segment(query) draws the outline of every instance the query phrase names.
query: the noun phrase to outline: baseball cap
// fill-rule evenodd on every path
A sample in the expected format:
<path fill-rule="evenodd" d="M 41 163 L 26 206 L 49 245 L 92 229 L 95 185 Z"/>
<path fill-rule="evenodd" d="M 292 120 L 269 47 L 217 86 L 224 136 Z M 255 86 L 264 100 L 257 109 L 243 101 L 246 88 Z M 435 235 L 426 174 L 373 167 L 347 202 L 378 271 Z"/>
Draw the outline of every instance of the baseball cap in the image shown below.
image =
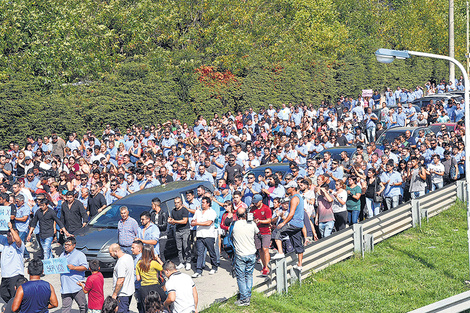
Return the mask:
<path fill-rule="evenodd" d="M 292 188 L 297 188 L 298 186 L 296 182 L 292 180 L 293 181 L 290 181 L 287 185 L 286 183 L 285 189 Z"/>
<path fill-rule="evenodd" d="M 283 203 L 290 202 L 290 198 L 289 197 L 285 197 L 281 199 L 280 203 L 282 204 Z"/>
<path fill-rule="evenodd" d="M 252 201 L 253 204 L 256 204 L 264 199 L 263 198 L 260 194 L 255 194 Z"/>

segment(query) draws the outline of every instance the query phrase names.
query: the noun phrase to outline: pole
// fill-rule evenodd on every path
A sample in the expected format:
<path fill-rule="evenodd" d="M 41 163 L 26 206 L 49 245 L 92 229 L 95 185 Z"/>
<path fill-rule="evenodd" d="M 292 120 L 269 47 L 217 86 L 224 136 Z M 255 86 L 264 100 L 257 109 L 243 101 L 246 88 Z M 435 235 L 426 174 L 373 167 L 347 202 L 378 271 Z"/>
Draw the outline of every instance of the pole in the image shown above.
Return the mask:
<path fill-rule="evenodd" d="M 446 60 L 456 65 L 460 70 L 464 78 L 465 86 L 465 93 L 464 97 L 465 101 L 465 156 L 465 173 L 467 189 L 467 227 L 468 227 L 467 231 L 469 254 L 469 275 L 470 273 L 470 164 L 469 160 L 470 152 L 470 116 L 469 95 L 470 85 L 469 78 L 467 72 L 462 64 L 455 59 L 450 57 L 422 52 L 408 51 L 410 55 L 420 56 L 438 59 Z"/>
<path fill-rule="evenodd" d="M 469 3 L 467 0 L 466 5 L 466 45 L 467 49 L 466 50 L 467 72 L 468 74 L 470 71 L 470 59 L 469 35 Z"/>
<path fill-rule="evenodd" d="M 449 0 L 449 57 L 453 58 L 455 57 L 454 48 L 454 0 Z M 454 64 L 451 60 L 449 63 L 449 81 L 451 81 L 455 86 L 455 69 Z"/>

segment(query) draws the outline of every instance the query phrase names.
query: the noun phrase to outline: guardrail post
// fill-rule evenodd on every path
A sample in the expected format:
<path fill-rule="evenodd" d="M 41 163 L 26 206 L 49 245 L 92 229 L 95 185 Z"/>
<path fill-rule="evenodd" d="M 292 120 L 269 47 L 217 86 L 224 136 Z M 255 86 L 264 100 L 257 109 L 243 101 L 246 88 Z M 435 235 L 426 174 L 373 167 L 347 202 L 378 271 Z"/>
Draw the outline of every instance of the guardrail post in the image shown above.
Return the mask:
<path fill-rule="evenodd" d="M 373 234 L 364 234 L 364 248 L 365 252 L 373 252 L 374 250 L 374 238 Z"/>
<path fill-rule="evenodd" d="M 286 260 L 287 259 L 284 258 L 276 260 L 276 270 L 275 268 L 276 274 L 276 286 L 278 294 L 285 293 L 283 292 L 287 293 L 288 287 L 287 275 Z"/>
<path fill-rule="evenodd" d="M 412 223 L 413 228 L 414 227 L 418 226 L 421 227 L 420 205 L 420 204 L 418 199 L 412 199 L 411 202 Z"/>
<path fill-rule="evenodd" d="M 420 212 L 420 221 L 425 218 L 426 218 L 426 221 L 429 222 L 429 214 L 428 209 L 421 209 Z"/>
<path fill-rule="evenodd" d="M 359 224 L 353 224 L 353 228 L 354 234 L 353 233 L 354 239 L 354 252 L 357 253 L 361 252 L 362 257 L 364 257 L 364 248 L 363 229 L 363 225 Z"/>
<path fill-rule="evenodd" d="M 456 182 L 457 192 L 457 198 L 462 201 L 465 201 L 465 182 L 461 180 L 460 180 Z"/>

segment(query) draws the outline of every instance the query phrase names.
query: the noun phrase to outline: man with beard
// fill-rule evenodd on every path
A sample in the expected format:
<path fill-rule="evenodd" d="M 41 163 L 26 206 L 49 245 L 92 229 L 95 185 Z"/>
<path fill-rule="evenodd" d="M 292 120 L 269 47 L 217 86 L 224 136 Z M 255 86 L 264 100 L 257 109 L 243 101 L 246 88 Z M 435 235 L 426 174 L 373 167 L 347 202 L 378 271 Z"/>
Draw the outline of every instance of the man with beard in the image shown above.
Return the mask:
<path fill-rule="evenodd" d="M 106 200 L 103 194 L 101 193 L 100 192 L 100 188 L 96 185 L 98 184 L 92 184 L 90 188 L 90 194 L 88 198 L 88 212 L 90 219 L 90 220 L 96 215 L 102 211 L 106 206 Z"/>
<path fill-rule="evenodd" d="M 147 211 L 145 211 L 140 214 L 141 224 L 139 235 L 135 240 L 140 240 L 143 244 L 147 244 L 153 246 L 154 246 L 154 250 L 155 256 L 160 255 L 159 243 L 160 235 L 160 230 L 151 220 L 151 214 Z"/>

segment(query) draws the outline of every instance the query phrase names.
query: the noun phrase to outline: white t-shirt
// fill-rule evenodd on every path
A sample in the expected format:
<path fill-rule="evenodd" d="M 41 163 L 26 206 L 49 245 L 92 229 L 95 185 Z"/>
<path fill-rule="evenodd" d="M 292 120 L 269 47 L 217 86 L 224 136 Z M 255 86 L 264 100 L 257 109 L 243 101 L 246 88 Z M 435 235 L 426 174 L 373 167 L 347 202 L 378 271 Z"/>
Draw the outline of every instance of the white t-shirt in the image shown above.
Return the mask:
<path fill-rule="evenodd" d="M 114 268 L 113 277 L 113 286 L 115 286 L 118 278 L 125 278 L 123 285 L 118 295 L 119 296 L 131 296 L 135 293 L 134 272 L 134 262 L 132 256 L 125 254 L 118 259 Z"/>
<path fill-rule="evenodd" d="M 236 254 L 242 256 L 246 256 L 255 254 L 256 252 L 254 237 L 259 231 L 258 227 L 257 227 L 256 223 L 252 222 L 248 223 L 245 219 L 239 220 L 235 222 L 233 229 L 233 241 Z"/>
<path fill-rule="evenodd" d="M 201 238 L 215 238 L 216 236 L 215 227 L 214 222 L 217 217 L 217 213 L 211 208 L 208 209 L 204 211 L 202 210 L 196 210 L 193 220 L 197 220 L 197 222 L 204 222 L 209 221 L 209 220 L 213 222 L 210 226 L 200 226 L 198 225 L 196 229 L 196 237 Z"/>
<path fill-rule="evenodd" d="M 173 311 L 175 313 L 189 313 L 196 310 L 195 305 L 193 294 L 193 287 L 195 287 L 195 283 L 189 275 L 179 272 L 173 273 L 165 284 L 166 290 L 169 293 L 174 291 L 176 296 L 173 305 L 174 306 Z"/>
<path fill-rule="evenodd" d="M 437 164 L 436 165 L 433 161 L 432 163 L 428 164 L 428 170 L 433 170 L 437 172 L 443 173 L 445 170 L 444 165 L 440 162 Z M 431 176 L 431 180 L 433 184 L 435 184 L 443 182 L 443 176 L 439 175 L 435 174 L 437 173 L 432 173 Z"/>

